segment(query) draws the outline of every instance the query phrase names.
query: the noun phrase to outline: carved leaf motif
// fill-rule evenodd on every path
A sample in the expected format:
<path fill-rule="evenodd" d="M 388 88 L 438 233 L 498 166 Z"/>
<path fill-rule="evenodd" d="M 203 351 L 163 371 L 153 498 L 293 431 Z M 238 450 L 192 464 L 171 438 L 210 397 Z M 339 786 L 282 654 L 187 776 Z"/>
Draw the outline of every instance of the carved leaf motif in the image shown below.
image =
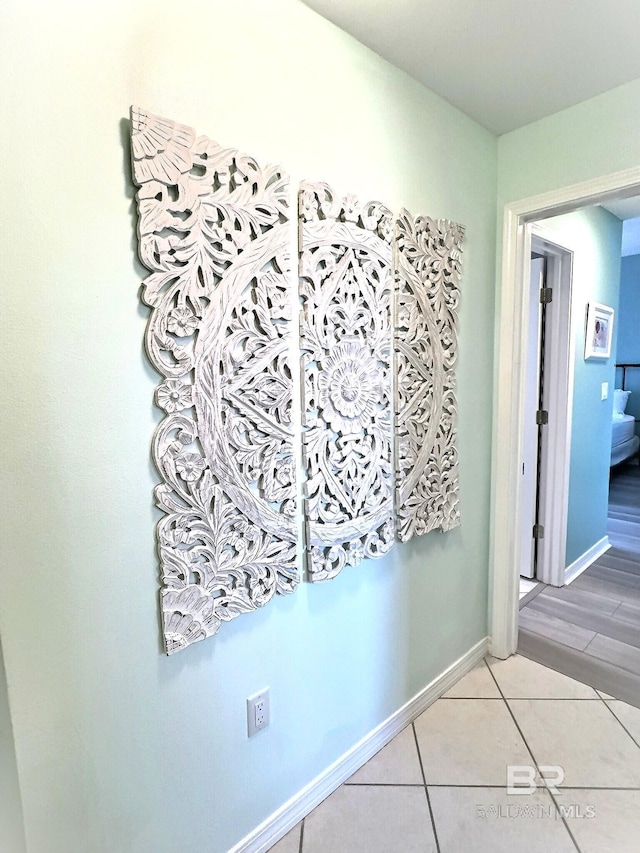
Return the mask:
<path fill-rule="evenodd" d="M 457 416 L 454 367 L 457 355 L 457 311 L 462 261 L 463 227 L 445 220 L 436 221 L 426 217 L 415 218 L 403 208 L 397 221 L 397 266 L 395 278 L 397 313 L 395 333 L 396 401 L 396 492 L 398 536 L 403 541 L 437 528 L 448 530 L 459 524 L 458 472 L 455 425 Z"/>
<path fill-rule="evenodd" d="M 166 413 L 153 438 L 153 457 L 163 482 L 155 488 L 156 502 L 164 514 L 157 527 L 163 581 L 162 604 L 166 649 L 169 654 L 217 632 L 221 623 L 265 604 L 277 593 L 293 592 L 299 580 L 296 566 L 295 485 L 292 458 L 291 406 L 292 392 L 288 355 L 290 335 L 290 264 L 288 254 L 288 178 L 278 166 L 260 167 L 251 157 L 221 146 L 187 127 L 133 107 L 132 112 L 133 177 L 137 185 L 139 254 L 150 274 L 143 283 L 143 301 L 152 308 L 145 340 L 150 361 L 164 378 L 156 393 L 156 402 Z"/>
<path fill-rule="evenodd" d="M 389 211 L 377 201 L 362 205 L 354 195 L 339 200 L 327 184 L 303 184 L 299 199 L 302 241 L 300 260 L 300 291 L 303 301 L 302 343 L 304 376 L 303 457 L 306 468 L 305 505 L 308 522 L 307 560 L 311 581 L 334 577 L 346 565 L 356 565 L 365 557 L 379 557 L 393 545 L 390 379 L 391 333 L 390 317 L 392 220 Z"/>

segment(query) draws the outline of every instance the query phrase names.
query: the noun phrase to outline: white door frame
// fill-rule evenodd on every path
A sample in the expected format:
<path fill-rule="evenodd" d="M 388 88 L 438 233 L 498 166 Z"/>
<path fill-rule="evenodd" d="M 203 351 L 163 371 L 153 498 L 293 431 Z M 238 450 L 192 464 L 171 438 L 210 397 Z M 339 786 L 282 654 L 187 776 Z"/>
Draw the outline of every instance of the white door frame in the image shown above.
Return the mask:
<path fill-rule="evenodd" d="M 516 651 L 518 636 L 518 599 L 521 538 L 519 534 L 522 506 L 521 470 L 522 444 L 525 409 L 525 386 L 528 289 L 530 283 L 523 277 L 526 265 L 527 223 L 611 200 L 640 194 L 640 167 L 604 176 L 507 205 L 504 212 L 501 291 L 498 295 L 499 312 L 498 325 L 498 354 L 494 383 L 493 434 L 489 588 L 490 653 L 504 659 Z"/>
<path fill-rule="evenodd" d="M 539 563 L 537 577 L 539 581 L 556 586 L 564 586 L 568 511 L 568 499 L 576 323 L 572 317 L 572 291 L 573 249 L 558 243 L 553 233 L 536 223 L 525 226 L 525 248 L 529 240 L 531 248 L 547 258 L 547 285 L 553 288 L 553 299 L 547 322 L 547 357 L 545 367 L 544 407 L 549 411 L 549 422 L 545 428 L 545 451 L 542 456 L 540 478 L 540 522 L 544 528 L 544 538 L 539 541 Z M 532 418 L 538 401 L 525 402 L 525 415 Z M 529 267 L 523 271 L 523 281 L 530 281 L 530 250 L 525 259 Z M 525 340 L 526 352 L 531 353 L 529 342 Z M 525 310 L 529 310 L 530 302 L 525 304 Z"/>
<path fill-rule="evenodd" d="M 535 411 L 539 408 L 540 388 L 540 367 L 542 347 L 541 324 L 542 315 L 541 304 L 541 293 L 546 281 L 546 258 L 530 257 L 530 276 L 529 305 L 527 325 L 527 363 L 525 377 L 526 414 L 524 424 L 522 469 L 523 487 L 523 498 L 520 521 L 520 533 L 521 539 L 519 576 L 533 580 L 537 573 L 538 568 L 536 557 L 540 555 L 540 551 L 533 536 L 534 525 L 537 521 L 537 481 L 539 464 L 544 445 L 540 443 L 541 431 L 536 422 Z"/>

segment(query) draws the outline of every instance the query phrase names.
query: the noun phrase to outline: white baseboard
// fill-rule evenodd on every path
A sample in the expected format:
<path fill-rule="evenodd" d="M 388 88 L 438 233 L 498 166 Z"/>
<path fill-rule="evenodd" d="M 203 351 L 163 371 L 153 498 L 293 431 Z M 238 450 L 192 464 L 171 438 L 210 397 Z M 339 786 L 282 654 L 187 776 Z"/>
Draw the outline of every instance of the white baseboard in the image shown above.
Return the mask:
<path fill-rule="evenodd" d="M 612 547 L 607 536 L 605 536 L 597 542 L 582 555 L 565 569 L 564 580 L 566 586 L 577 578 L 581 574 L 601 556 Z"/>
<path fill-rule="evenodd" d="M 426 686 L 410 700 L 344 754 L 231 849 L 228 853 L 264 853 L 380 750 L 488 654 L 488 638 L 484 638 Z"/>

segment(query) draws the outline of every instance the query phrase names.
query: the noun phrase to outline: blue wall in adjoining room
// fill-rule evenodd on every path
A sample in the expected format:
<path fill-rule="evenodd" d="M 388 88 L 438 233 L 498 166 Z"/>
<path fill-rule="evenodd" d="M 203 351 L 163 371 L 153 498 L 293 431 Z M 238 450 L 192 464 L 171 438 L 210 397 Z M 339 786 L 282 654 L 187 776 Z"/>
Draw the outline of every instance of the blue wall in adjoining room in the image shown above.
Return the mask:
<path fill-rule="evenodd" d="M 640 363 L 640 255 L 632 255 L 622 258 L 621 265 L 616 362 Z M 627 370 L 625 388 L 632 392 L 627 403 L 626 412 L 633 415 L 636 420 L 640 419 L 640 369 Z M 619 369 L 616 374 L 616 387 L 622 387 L 622 373 Z M 636 434 L 640 435 L 640 424 L 636 423 Z"/>
<path fill-rule="evenodd" d="M 611 357 L 606 360 L 595 359 L 584 360 L 587 307 L 591 301 L 615 308 L 617 318 L 620 280 L 620 257 L 622 221 L 599 206 L 543 221 L 544 226 L 556 234 L 559 243 L 573 250 L 572 312 L 574 327 L 574 387 L 573 392 L 567 534 L 565 566 L 569 566 L 606 535 L 607 524 L 611 423 L 615 369 L 616 322 Z M 609 394 L 606 400 L 601 400 L 602 382 L 609 382 Z"/>

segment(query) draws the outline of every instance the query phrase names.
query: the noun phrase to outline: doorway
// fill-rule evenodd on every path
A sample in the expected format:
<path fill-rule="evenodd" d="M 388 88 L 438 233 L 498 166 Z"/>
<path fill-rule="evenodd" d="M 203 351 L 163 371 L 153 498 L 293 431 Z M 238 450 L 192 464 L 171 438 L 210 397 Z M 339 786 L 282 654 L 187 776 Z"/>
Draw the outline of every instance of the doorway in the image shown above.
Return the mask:
<path fill-rule="evenodd" d="M 493 468 L 491 510 L 490 652 L 497 657 L 504 658 L 516 652 L 518 631 L 518 577 L 516 573 L 522 562 L 522 519 L 524 500 L 521 465 L 526 418 L 526 368 L 530 251 L 530 223 L 584 207 L 640 194 L 640 167 L 582 183 L 506 206 L 503 226 L 502 287 L 500 299 L 499 354 L 496 373 L 493 444 L 495 452 Z"/>

